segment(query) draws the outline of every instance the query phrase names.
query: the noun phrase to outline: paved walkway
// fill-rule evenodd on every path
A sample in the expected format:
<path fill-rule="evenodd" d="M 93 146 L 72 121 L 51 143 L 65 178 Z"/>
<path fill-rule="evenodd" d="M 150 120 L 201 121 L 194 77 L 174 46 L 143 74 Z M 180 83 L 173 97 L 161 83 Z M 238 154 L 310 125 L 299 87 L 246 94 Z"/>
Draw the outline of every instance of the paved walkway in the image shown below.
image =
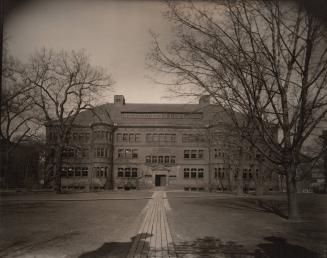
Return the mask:
<path fill-rule="evenodd" d="M 166 193 L 162 191 L 157 191 L 153 194 L 152 198 L 148 203 L 146 207 L 147 211 L 145 217 L 136 237 L 134 240 L 128 255 L 127 258 L 133 258 L 150 257 L 175 258 L 176 256 L 166 214 L 166 210 L 169 206 L 166 197 Z"/>

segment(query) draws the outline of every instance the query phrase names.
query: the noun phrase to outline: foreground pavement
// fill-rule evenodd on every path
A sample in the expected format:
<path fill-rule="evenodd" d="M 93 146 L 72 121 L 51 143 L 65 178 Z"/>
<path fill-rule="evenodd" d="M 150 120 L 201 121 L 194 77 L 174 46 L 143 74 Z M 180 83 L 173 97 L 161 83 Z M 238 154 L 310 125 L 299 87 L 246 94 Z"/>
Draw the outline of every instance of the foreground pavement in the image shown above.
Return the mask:
<path fill-rule="evenodd" d="M 289 222 L 282 214 L 285 210 L 285 197 L 281 195 L 263 197 L 247 196 L 240 198 L 230 194 L 221 194 L 173 191 L 133 191 L 119 192 L 109 191 L 94 193 L 66 194 L 59 195 L 52 193 L 7 193 L 1 195 L 0 210 L 0 257 L 76 257 L 80 258 L 105 257 L 121 258 L 148 257 L 177 257 L 190 258 L 194 257 L 237 258 L 327 258 L 327 197 L 312 194 L 299 196 L 302 220 L 298 222 Z M 278 214 L 276 207 L 280 210 Z"/>

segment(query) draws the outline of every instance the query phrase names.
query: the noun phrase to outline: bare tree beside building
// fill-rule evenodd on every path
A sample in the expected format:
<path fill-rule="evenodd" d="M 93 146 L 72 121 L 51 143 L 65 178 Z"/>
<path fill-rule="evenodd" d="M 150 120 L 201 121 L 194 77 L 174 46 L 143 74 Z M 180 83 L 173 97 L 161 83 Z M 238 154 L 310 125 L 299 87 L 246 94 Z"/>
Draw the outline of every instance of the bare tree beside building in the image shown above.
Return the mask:
<path fill-rule="evenodd" d="M 1 108 L 1 131 L 0 129 L 1 159 L 0 164 L 2 168 L 1 171 L 1 187 L 8 187 L 8 178 L 11 171 L 10 164 L 11 157 L 16 148 L 22 143 L 37 137 L 37 131 L 39 127 L 36 122 L 35 112 L 32 100 L 28 93 L 31 89 L 31 87 L 25 83 L 24 79 L 21 74 L 23 68 L 19 61 L 14 58 L 7 52 L 4 55 L 2 76 L 2 83 L 3 87 L 2 91 Z"/>
<path fill-rule="evenodd" d="M 88 57 L 84 51 L 59 51 L 40 49 L 30 60 L 26 65 L 24 76 L 25 79 L 33 89 L 30 96 L 40 113 L 40 122 L 52 127 L 53 131 L 46 137 L 51 137 L 55 143 L 49 151 L 47 161 L 48 164 L 53 166 L 56 189 L 59 193 L 61 190 L 61 172 L 63 151 L 69 146 L 69 137 L 76 118 L 83 110 L 91 109 L 95 100 L 113 85 L 111 77 L 102 69 L 91 65 Z"/>
<path fill-rule="evenodd" d="M 326 92 L 327 72 L 327 49 L 325 28 L 317 18 L 309 14 L 302 6 L 295 3 L 279 1 L 244 1 L 211 1 L 202 5 L 198 3 L 170 3 L 168 16 L 176 25 L 176 37 L 166 50 L 162 48 L 154 36 L 154 44 L 149 57 L 151 66 L 166 74 L 173 75 L 174 81 L 168 83 L 176 85 L 172 90 L 177 94 L 187 95 L 207 91 L 232 119 L 241 136 L 268 160 L 278 166 L 278 171 L 286 177 L 289 219 L 298 219 L 297 196 L 297 171 L 301 163 L 301 155 L 305 142 L 327 113 L 327 96 Z M 279 138 L 274 135 L 277 129 Z M 237 119 L 239 114 L 243 119 Z"/>

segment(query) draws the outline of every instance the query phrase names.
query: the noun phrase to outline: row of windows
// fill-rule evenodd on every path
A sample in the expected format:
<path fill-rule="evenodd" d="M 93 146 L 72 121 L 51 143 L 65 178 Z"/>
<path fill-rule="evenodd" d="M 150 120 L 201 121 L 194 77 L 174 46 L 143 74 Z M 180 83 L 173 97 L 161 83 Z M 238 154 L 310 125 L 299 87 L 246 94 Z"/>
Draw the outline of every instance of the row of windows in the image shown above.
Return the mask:
<path fill-rule="evenodd" d="M 176 142 L 176 134 L 168 134 L 158 133 L 160 134 L 154 133 L 150 133 L 146 134 L 146 141 L 149 142 Z"/>
<path fill-rule="evenodd" d="M 223 150 L 221 149 L 214 149 L 214 158 L 223 157 L 225 156 L 225 154 Z"/>
<path fill-rule="evenodd" d="M 117 176 L 120 177 L 134 177 L 134 178 L 138 176 L 138 169 L 136 168 L 124 167 L 126 168 L 119 167 L 118 170 Z"/>
<path fill-rule="evenodd" d="M 62 167 L 61 172 L 61 176 L 64 177 L 87 177 L 88 175 L 88 167 Z M 94 167 L 93 170 L 93 176 L 98 177 L 106 177 L 107 175 L 108 167 Z"/>
<path fill-rule="evenodd" d="M 167 113 L 147 112 L 137 112 L 139 113 L 133 112 L 122 112 L 121 115 L 124 118 L 146 118 L 165 119 L 181 119 L 185 118 L 192 119 L 201 119 L 202 117 L 202 113 L 175 113 Z"/>
<path fill-rule="evenodd" d="M 175 162 L 175 156 L 146 156 L 146 163 L 150 163 L 154 164 L 159 163 L 166 163 L 164 164 L 170 163 L 174 164 Z"/>
<path fill-rule="evenodd" d="M 204 151 L 202 150 L 184 150 L 184 159 L 203 159 L 204 155 Z"/>
<path fill-rule="evenodd" d="M 201 134 L 183 134 L 182 137 L 182 142 L 205 142 L 206 138 L 205 139 L 205 135 Z"/>
<path fill-rule="evenodd" d="M 137 159 L 138 157 L 138 149 L 118 149 L 118 159 Z"/>
<path fill-rule="evenodd" d="M 110 140 L 111 138 L 111 132 L 102 130 L 96 130 L 98 131 L 94 131 L 94 139 L 99 140 Z"/>
<path fill-rule="evenodd" d="M 117 133 L 116 138 L 117 142 L 140 142 L 141 140 L 141 134 L 137 133 Z"/>
<path fill-rule="evenodd" d="M 64 177 L 87 177 L 88 175 L 88 167 L 62 167 L 61 172 L 61 176 Z"/>
<path fill-rule="evenodd" d="M 225 177 L 225 170 L 224 166 L 223 168 L 218 167 L 220 168 L 214 168 L 215 172 L 214 175 L 215 179 L 224 179 Z"/>
<path fill-rule="evenodd" d="M 90 133 L 88 132 L 82 132 L 78 133 L 73 133 L 68 135 L 67 140 L 69 142 L 73 141 L 75 143 L 79 142 L 80 143 L 85 143 L 89 142 L 90 138 Z M 111 136 L 111 133 L 108 131 L 101 130 L 97 130 L 96 132 L 95 130 L 93 135 L 95 140 L 110 140 Z M 49 132 L 49 141 L 54 142 L 56 142 L 57 138 L 57 133 L 53 132 Z"/>
<path fill-rule="evenodd" d="M 107 175 L 108 167 L 94 167 L 93 170 L 93 175 L 97 177 L 106 177 Z"/>
<path fill-rule="evenodd" d="M 94 147 L 94 157 L 103 158 L 109 158 L 110 154 L 110 152 L 109 148 L 100 147 L 96 147 L 95 149 Z"/>
<path fill-rule="evenodd" d="M 72 148 L 67 148 L 63 150 L 62 157 L 66 158 L 77 157 L 75 158 L 89 157 L 89 149 L 87 148 L 80 148 L 76 149 Z"/>
<path fill-rule="evenodd" d="M 194 179 L 198 178 L 202 179 L 204 176 L 204 168 L 184 168 L 184 178 L 190 178 Z"/>

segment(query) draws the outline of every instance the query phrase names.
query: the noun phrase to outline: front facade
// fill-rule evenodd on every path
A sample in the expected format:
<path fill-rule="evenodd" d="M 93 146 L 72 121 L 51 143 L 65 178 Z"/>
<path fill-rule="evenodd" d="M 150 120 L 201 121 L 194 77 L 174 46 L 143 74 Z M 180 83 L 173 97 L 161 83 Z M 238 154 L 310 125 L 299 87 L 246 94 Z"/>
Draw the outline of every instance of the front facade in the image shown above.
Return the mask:
<path fill-rule="evenodd" d="M 252 151 L 250 147 L 240 143 L 237 136 L 233 131 L 229 119 L 215 106 L 210 104 L 209 97 L 205 96 L 200 98 L 199 104 L 127 104 L 122 95 L 116 95 L 113 103 L 100 106 L 93 112 L 87 111 L 80 114 L 75 123 L 70 136 L 69 146 L 65 150 L 63 154 L 64 164 L 62 168 L 62 190 L 86 191 L 109 188 L 120 189 L 147 189 L 157 187 L 164 187 L 194 191 L 209 190 L 234 190 L 240 179 L 245 191 L 254 190 L 259 183 L 264 185 L 266 190 L 278 190 L 278 181 L 274 175 L 272 166 L 258 158 L 259 154 Z M 47 138 L 50 145 L 55 142 L 55 131 L 53 126 L 47 126 Z M 242 147 L 242 158 L 238 149 Z"/>

